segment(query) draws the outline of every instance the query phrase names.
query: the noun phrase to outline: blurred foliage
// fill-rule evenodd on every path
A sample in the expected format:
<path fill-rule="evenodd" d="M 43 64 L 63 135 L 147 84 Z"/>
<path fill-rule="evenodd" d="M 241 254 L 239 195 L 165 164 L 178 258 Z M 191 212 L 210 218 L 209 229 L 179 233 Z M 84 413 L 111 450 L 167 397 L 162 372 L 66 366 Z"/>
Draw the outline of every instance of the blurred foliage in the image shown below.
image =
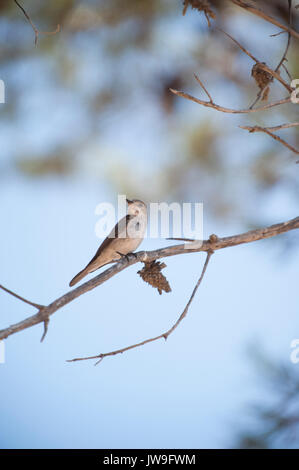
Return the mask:
<path fill-rule="evenodd" d="M 233 447 L 255 449 L 288 448 L 298 448 L 299 430 L 299 406 L 298 402 L 299 386 L 299 377 L 297 371 L 298 365 L 291 362 L 287 363 L 276 362 L 271 358 L 262 350 L 260 345 L 256 344 L 250 347 L 249 353 L 250 357 L 259 373 L 259 376 L 263 378 L 265 398 L 256 404 L 250 406 L 251 425 L 238 431 L 235 446 Z"/>
<path fill-rule="evenodd" d="M 17 168 L 25 174 L 32 176 L 42 176 L 54 174 L 61 175 L 66 175 L 70 173 L 71 169 L 71 162 L 69 158 L 64 154 L 58 155 L 51 155 L 49 156 L 44 156 L 44 154 L 41 158 L 35 157 L 36 158 L 25 157 L 17 161 L 16 164 Z"/>
<path fill-rule="evenodd" d="M 294 165 L 296 156 L 266 135 L 250 135 L 239 129 L 238 124 L 272 125 L 295 120 L 296 112 L 294 105 L 274 108 L 269 112 L 235 116 L 219 113 L 174 96 L 168 88 L 181 89 L 200 97 L 204 95 L 192 73 L 199 73 L 217 103 L 237 108 L 249 107 L 259 90 L 251 76 L 252 61 L 239 50 L 234 43 L 212 26 L 216 25 L 230 33 L 263 61 L 274 67 L 282 55 L 287 39 L 285 34 L 270 38 L 278 29 L 232 5 L 229 1 L 206 1 L 214 14 L 208 14 L 212 27 L 208 27 L 205 11 L 187 8 L 186 4 L 201 4 L 176 0 L 126 0 L 87 0 L 20 1 L 39 31 L 53 31 L 59 23 L 62 31 L 50 36 L 40 34 L 35 48 L 33 29 L 14 1 L 2 0 L 0 6 L 1 72 L 7 85 L 7 102 L 1 109 L 2 139 L 1 160 L 2 176 L 7 175 L 7 166 L 29 177 L 58 177 L 88 175 L 102 184 L 110 183 L 116 192 L 126 191 L 146 200 L 190 199 L 204 201 L 211 215 L 257 225 L 263 217 L 261 198 L 279 188 L 295 205 L 298 201 L 298 168 Z M 288 22 L 288 2 L 283 0 L 265 1 L 257 1 L 258 6 L 284 22 Z M 292 39 L 287 64 L 292 76 L 299 76 L 296 42 Z M 283 131 L 282 136 L 292 144 L 299 146 L 298 133 L 295 128 Z M 279 83 L 272 83 L 269 100 L 285 97 L 285 92 Z M 293 26 L 298 27 L 298 16 L 293 10 Z M 14 141 L 13 135 L 18 135 L 18 141 Z"/>

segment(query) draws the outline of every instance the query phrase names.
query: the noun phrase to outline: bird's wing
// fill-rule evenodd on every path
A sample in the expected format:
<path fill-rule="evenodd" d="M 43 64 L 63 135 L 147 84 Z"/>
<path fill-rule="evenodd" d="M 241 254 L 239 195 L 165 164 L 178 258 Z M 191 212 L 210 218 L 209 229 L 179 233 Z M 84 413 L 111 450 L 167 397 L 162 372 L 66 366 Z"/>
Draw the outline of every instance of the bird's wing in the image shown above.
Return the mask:
<path fill-rule="evenodd" d="M 86 268 L 92 264 L 110 244 L 111 242 L 114 238 L 118 238 L 119 234 L 120 233 L 124 231 L 125 232 L 128 223 L 134 216 L 132 215 L 127 215 L 121 219 L 115 226 L 113 230 L 110 233 L 104 240 L 98 249 L 96 253 L 89 263 L 87 264 Z"/>

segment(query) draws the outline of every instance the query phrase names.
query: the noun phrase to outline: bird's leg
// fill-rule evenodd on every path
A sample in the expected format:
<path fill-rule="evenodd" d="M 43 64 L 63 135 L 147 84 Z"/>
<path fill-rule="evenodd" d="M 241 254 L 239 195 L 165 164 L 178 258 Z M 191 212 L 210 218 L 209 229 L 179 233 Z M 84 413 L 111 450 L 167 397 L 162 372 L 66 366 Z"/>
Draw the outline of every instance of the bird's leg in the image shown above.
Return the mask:
<path fill-rule="evenodd" d="M 120 255 L 122 259 L 123 258 L 125 257 L 128 262 L 129 260 L 130 255 L 133 255 L 136 259 L 137 257 L 136 253 L 132 252 L 125 254 L 122 253 L 118 251 L 115 252 Z"/>
<path fill-rule="evenodd" d="M 124 254 L 118 251 L 115 252 L 122 258 L 126 258 L 127 261 L 129 261 L 129 257 L 128 254 Z"/>

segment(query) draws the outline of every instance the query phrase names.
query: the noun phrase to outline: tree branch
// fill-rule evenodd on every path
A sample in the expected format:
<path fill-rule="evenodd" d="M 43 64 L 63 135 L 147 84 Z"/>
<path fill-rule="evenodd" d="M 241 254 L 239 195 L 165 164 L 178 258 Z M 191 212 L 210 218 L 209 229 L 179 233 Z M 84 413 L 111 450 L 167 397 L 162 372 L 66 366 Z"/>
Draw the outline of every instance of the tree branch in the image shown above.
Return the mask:
<path fill-rule="evenodd" d="M 60 24 L 57 25 L 56 30 L 50 32 L 44 31 L 39 31 L 36 27 L 32 21 L 30 17 L 26 11 L 20 4 L 17 0 L 14 0 L 14 1 L 18 7 L 19 7 L 30 24 L 34 32 L 35 36 L 35 45 L 37 45 L 39 34 L 48 35 L 53 35 L 59 32 L 60 30 Z"/>
<path fill-rule="evenodd" d="M 272 132 L 270 131 L 275 131 L 286 128 L 294 127 L 299 125 L 299 121 L 295 123 L 283 124 L 279 126 L 268 127 L 254 126 L 238 126 L 242 129 L 248 130 L 250 133 L 259 132 L 263 132 L 267 134 L 274 139 L 278 141 L 283 145 L 296 154 L 299 154 L 299 150 L 298 150 L 289 144 L 284 140 Z"/>
<path fill-rule="evenodd" d="M 274 18 L 267 14 L 257 7 L 242 0 L 231 0 L 231 2 L 238 6 L 239 6 L 255 15 L 260 17 L 265 20 L 278 27 L 285 31 L 290 33 L 294 38 L 295 36 L 298 40 L 299 38 L 299 33 L 295 30 L 289 26 L 287 26 L 283 24 Z"/>
<path fill-rule="evenodd" d="M 299 122 L 296 122 L 292 123 L 287 123 L 275 126 L 268 126 L 265 128 L 271 131 L 278 131 L 278 130 L 290 128 L 299 126 Z M 248 130 L 255 129 L 255 127 L 260 127 L 258 126 L 252 126 L 254 127 L 246 126 L 240 126 L 238 127 L 246 129 Z M 257 131 L 262 129 L 258 128 Z"/>
<path fill-rule="evenodd" d="M 72 362 L 81 361 L 85 360 L 98 359 L 95 365 L 99 364 L 105 357 L 117 355 L 127 351 L 144 345 L 157 340 L 164 338 L 166 342 L 168 338 L 179 325 L 186 316 L 198 288 L 201 283 L 206 271 L 211 256 L 214 252 L 211 250 L 209 250 L 203 267 L 201 275 L 196 284 L 194 288 L 190 298 L 184 310 L 177 320 L 170 329 L 156 337 L 150 338 L 138 343 L 116 350 L 106 353 L 100 353 L 99 355 L 86 357 L 75 358 L 67 361 L 68 362 Z"/>
<path fill-rule="evenodd" d="M 238 110 L 223 107 L 215 103 L 212 97 L 203 83 L 195 73 L 194 75 L 197 81 L 209 99 L 208 101 L 201 100 L 181 91 L 170 89 L 171 92 L 186 99 L 193 101 L 206 107 L 210 107 L 224 113 L 243 114 L 260 111 L 272 108 L 279 105 L 287 103 L 291 101 L 291 95 L 287 98 L 255 108 L 253 107 L 262 95 L 262 93 L 270 86 L 268 81 L 265 86 L 261 88 L 260 84 L 258 83 L 261 89 L 258 94 L 256 99 L 252 105 L 248 109 Z M 259 68 L 267 73 L 278 81 L 292 94 L 293 89 L 280 75 L 279 70 L 286 58 L 290 43 L 290 33 L 288 33 L 288 41 L 284 53 L 275 70 L 273 70 L 266 64 L 260 61 L 234 38 L 230 34 L 219 28 L 215 28 L 219 31 L 224 34 L 229 38 L 247 55 L 256 63 Z M 275 126 L 274 128 L 255 126 L 239 126 L 240 128 L 248 130 L 251 132 L 264 132 L 285 146 L 294 153 L 298 154 L 298 151 L 293 147 L 271 131 L 299 125 L 296 123 L 287 125 Z M 289 10 L 289 24 L 291 24 L 291 13 L 292 1 L 288 0 Z M 255 66 L 251 69 L 254 70 Z"/>
<path fill-rule="evenodd" d="M 24 298 L 10 290 L 1 285 L 0 284 L 0 289 L 1 289 L 13 296 L 22 301 L 40 310 L 45 307 L 43 306 L 45 305 L 41 305 L 30 301 Z"/>
<path fill-rule="evenodd" d="M 290 96 L 280 100 L 255 108 L 242 109 L 238 110 L 221 106 L 217 104 L 213 101 L 206 101 L 196 98 L 191 95 L 187 93 L 170 88 L 170 90 L 173 94 L 202 105 L 206 107 L 209 107 L 221 112 L 233 114 L 244 114 L 256 112 L 266 110 L 282 104 L 291 103 L 291 98 Z"/>
<path fill-rule="evenodd" d="M 281 60 L 275 71 L 273 70 L 268 66 L 264 63 L 260 61 L 243 46 L 234 38 L 229 34 L 223 30 L 219 28 L 216 28 L 228 37 L 247 55 L 254 61 L 259 64 L 259 68 L 263 69 L 271 75 L 277 80 L 291 93 L 293 90 L 291 86 L 287 83 L 283 79 L 278 72 L 279 69 L 281 65 L 285 59 L 288 49 L 288 45 Z M 288 43 L 289 45 L 289 40 Z"/>
<path fill-rule="evenodd" d="M 277 72 L 278 72 L 281 66 L 284 65 L 284 61 L 288 59 L 286 58 L 290 45 L 291 39 L 291 35 L 289 31 L 288 33 L 288 37 L 286 47 L 282 57 L 277 66 L 275 70 Z M 291 28 L 292 20 L 292 0 L 288 0 L 288 19 L 289 25 Z"/>
<path fill-rule="evenodd" d="M 161 258 L 189 253 L 213 251 L 221 249 L 272 237 L 299 228 L 299 216 L 288 221 L 263 228 L 228 237 L 220 238 L 213 236 L 208 240 L 201 242 L 203 243 L 196 242 L 188 244 L 181 244 L 147 252 L 143 251 L 137 253 L 129 259 L 122 259 L 114 264 L 114 265 L 78 287 L 68 292 L 41 309 L 38 313 L 27 318 L 4 329 L 0 330 L 0 341 L 18 332 L 31 327 L 34 325 L 47 322 L 51 315 L 80 296 L 102 284 L 117 274 L 130 266 L 139 262 L 150 262 Z M 12 292 L 5 288 L 8 293 Z"/>

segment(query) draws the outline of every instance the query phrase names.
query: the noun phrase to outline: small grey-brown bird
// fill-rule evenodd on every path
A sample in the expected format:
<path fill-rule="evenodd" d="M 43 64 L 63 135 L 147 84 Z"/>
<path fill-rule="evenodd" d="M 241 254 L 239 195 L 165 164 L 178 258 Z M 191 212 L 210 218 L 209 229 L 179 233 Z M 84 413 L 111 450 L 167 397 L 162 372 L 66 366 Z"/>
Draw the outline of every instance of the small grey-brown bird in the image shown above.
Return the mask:
<path fill-rule="evenodd" d="M 98 249 L 95 255 L 85 268 L 81 271 L 70 281 L 69 285 L 73 286 L 84 278 L 88 274 L 98 269 L 103 266 L 121 258 L 136 250 L 141 243 L 144 237 L 147 223 L 147 208 L 145 203 L 139 200 L 131 200 L 127 199 L 128 207 L 128 214 L 117 223 L 114 228 L 102 243 Z"/>

